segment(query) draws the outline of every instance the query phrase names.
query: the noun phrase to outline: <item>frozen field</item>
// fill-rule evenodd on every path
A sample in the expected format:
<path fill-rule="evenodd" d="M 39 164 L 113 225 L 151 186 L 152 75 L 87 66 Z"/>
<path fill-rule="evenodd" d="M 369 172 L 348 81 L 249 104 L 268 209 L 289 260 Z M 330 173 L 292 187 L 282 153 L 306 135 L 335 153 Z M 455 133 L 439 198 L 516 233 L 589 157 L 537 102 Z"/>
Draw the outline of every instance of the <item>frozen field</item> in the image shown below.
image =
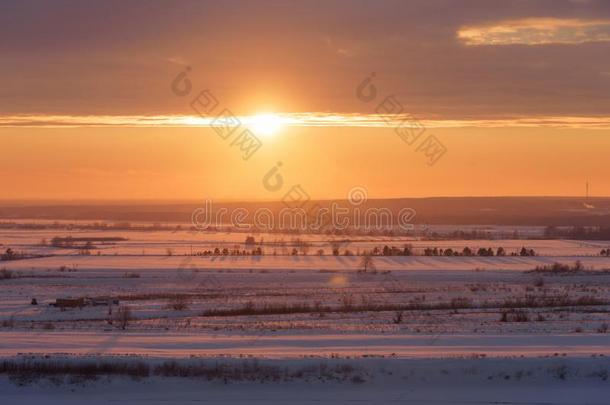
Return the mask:
<path fill-rule="evenodd" d="M 266 360 L 216 359 L 205 362 L 193 360 L 165 365 L 155 359 L 147 359 L 137 373 L 150 375 L 99 377 L 74 374 L 39 378 L 17 374 L 0 378 L 0 402 L 14 404 L 97 404 L 120 403 L 139 404 L 160 403 L 183 404 L 202 403 L 217 404 L 313 404 L 367 404 L 390 403 L 423 404 L 526 404 L 599 405 L 606 404 L 609 392 L 608 370 L 609 362 L 607 358 L 586 358 L 486 359 L 477 358 L 425 360 L 380 359 L 376 358 L 353 360 L 338 359 Z M 102 360 L 97 356 L 93 362 L 133 363 L 134 359 L 117 358 Z M 189 376 L 175 377 L 175 372 L 184 372 Z M 72 358 L 71 363 L 83 362 L 88 360 Z"/>
<path fill-rule="evenodd" d="M 6 269 L 0 281 L 0 357 L 25 360 L 31 355 L 72 360 L 87 356 L 95 358 L 196 361 L 230 361 L 255 360 L 280 364 L 282 369 L 298 369 L 306 364 L 345 361 L 362 373 L 340 381 L 318 378 L 277 381 L 274 392 L 260 391 L 254 382 L 236 381 L 228 394 L 223 381 L 203 381 L 154 376 L 136 380 L 120 376 L 64 385 L 41 379 L 20 388 L 9 374 L 2 378 L 0 395 L 10 403 L 39 400 L 50 392 L 55 403 L 69 403 L 94 393 L 98 402 L 192 401 L 237 403 L 331 402 L 391 402 L 422 403 L 417 398 L 428 398 L 427 403 L 496 403 L 500 402 L 560 404 L 603 403 L 610 390 L 606 375 L 610 370 L 610 315 L 610 258 L 598 255 L 610 242 L 546 240 L 427 241 L 386 237 L 333 238 L 322 236 L 256 235 L 256 244 L 244 245 L 245 234 L 200 234 L 182 231 L 33 231 L 3 230 L 0 235 L 1 248 L 45 257 L 0 262 L 0 269 Z M 507 255 L 499 257 L 460 256 L 450 257 L 421 256 L 424 248 L 505 248 Z M 385 245 L 402 247 L 406 242 L 413 246 L 414 256 L 373 256 L 373 267 L 364 272 L 360 252 Z M 93 242 L 84 256 L 81 247 L 52 247 L 50 241 L 56 236 L 79 238 L 122 237 L 126 240 Z M 559 274 L 530 272 L 536 267 L 558 262 L 571 265 L 578 259 L 586 270 Z M 266 252 L 263 256 L 196 255 L 207 250 L 260 248 Z M 66 308 L 51 306 L 57 298 L 90 298 L 101 304 Z M 512 256 L 523 247 L 536 250 L 536 256 Z M 337 246 L 354 254 L 334 256 L 331 252 Z M 434 384 L 447 385 L 449 392 L 435 392 Z M 127 307 L 130 311 L 122 323 L 119 313 Z M 545 401 L 534 400 L 542 392 Z"/>
<path fill-rule="evenodd" d="M 373 357 L 406 358 L 495 357 L 555 357 L 610 356 L 610 336 L 606 334 L 556 335 L 528 335 L 524 334 L 502 335 L 441 335 L 375 334 L 322 334 L 314 333 L 294 335 L 269 334 L 265 335 L 240 334 L 236 335 L 167 332 L 155 333 L 79 332 L 76 340 L 73 332 L 59 332 L 38 331 L 33 333 L 11 332 L 1 332 L 0 337 L 2 341 L 1 356 L 25 354 L 122 355 L 159 356 L 170 358 L 187 358 L 191 357 L 212 358 L 218 356 L 279 359 L 320 358 L 352 358 Z"/>
<path fill-rule="evenodd" d="M 237 245 L 244 246 L 244 239 L 250 234 L 243 232 L 200 232 L 181 230 L 167 231 L 117 230 L 109 229 L 103 231 L 99 230 L 35 229 L 25 231 L 17 229 L 0 229 L 0 244 L 18 249 L 22 248 L 41 253 L 59 253 L 63 254 L 76 253 L 76 250 L 63 249 L 59 252 L 49 245 L 54 237 L 123 237 L 129 239 L 119 243 L 107 243 L 97 244 L 92 254 L 112 255 L 116 254 L 144 256 L 151 255 L 166 255 L 168 248 L 172 249 L 174 254 L 179 255 L 194 253 L 200 250 L 218 247 L 231 249 Z M 345 236 L 268 234 L 258 233 L 253 235 L 257 243 L 263 239 L 267 255 L 278 254 L 290 254 L 290 248 L 295 246 L 296 239 L 309 243 L 309 255 L 315 255 L 318 249 L 323 249 L 325 254 L 330 255 L 332 241 L 338 242 L 342 248 L 347 248 L 354 253 L 386 244 L 401 247 L 407 242 L 416 249 L 429 247 L 461 249 L 465 246 L 476 249 L 502 246 L 510 253 L 524 246 L 535 249 L 540 255 L 555 256 L 596 256 L 602 248 L 610 246 L 610 241 L 589 241 L 528 239 L 452 240 L 420 240 L 412 237 L 376 236 Z M 518 234 L 528 235 L 529 227 L 521 227 Z M 40 246 L 44 240 L 48 246 Z"/>

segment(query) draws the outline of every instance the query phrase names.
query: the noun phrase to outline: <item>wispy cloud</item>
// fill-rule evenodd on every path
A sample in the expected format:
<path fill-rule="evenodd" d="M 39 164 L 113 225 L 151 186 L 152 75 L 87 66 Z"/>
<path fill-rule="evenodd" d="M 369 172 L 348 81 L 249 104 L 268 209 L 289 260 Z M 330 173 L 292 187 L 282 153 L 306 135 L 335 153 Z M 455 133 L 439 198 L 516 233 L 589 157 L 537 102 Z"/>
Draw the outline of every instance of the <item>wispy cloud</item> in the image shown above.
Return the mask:
<path fill-rule="evenodd" d="M 588 42 L 605 42 L 610 41 L 610 20 L 593 20 L 546 18 L 528 18 L 517 20 L 508 20 L 487 24 L 461 27 L 457 33 L 457 38 L 467 45 L 511 45 L 516 44 L 533 45 L 556 44 L 578 44 Z"/>
<path fill-rule="evenodd" d="M 50 128 L 81 127 L 139 127 L 143 128 L 164 127 L 210 127 L 214 125 L 214 118 L 203 118 L 195 116 L 181 115 L 156 115 L 152 116 L 136 115 L 101 115 L 97 116 L 87 115 L 80 116 L 70 115 L 15 115 L 13 116 L 0 116 L 0 127 L 46 127 Z M 581 116 L 538 116 L 536 117 L 521 117 L 489 119 L 435 120 L 418 119 L 420 123 L 428 128 L 454 128 L 473 127 L 490 128 L 513 127 L 545 127 L 568 128 L 610 129 L 610 116 L 606 117 L 600 116 L 593 117 Z M 414 116 L 401 114 L 389 115 L 371 114 L 367 115 L 357 114 L 302 113 L 283 113 L 277 115 L 283 127 L 351 127 L 374 128 L 393 127 L 405 123 L 413 122 Z M 256 121 L 256 116 L 239 116 L 240 121 L 245 125 L 253 125 Z"/>

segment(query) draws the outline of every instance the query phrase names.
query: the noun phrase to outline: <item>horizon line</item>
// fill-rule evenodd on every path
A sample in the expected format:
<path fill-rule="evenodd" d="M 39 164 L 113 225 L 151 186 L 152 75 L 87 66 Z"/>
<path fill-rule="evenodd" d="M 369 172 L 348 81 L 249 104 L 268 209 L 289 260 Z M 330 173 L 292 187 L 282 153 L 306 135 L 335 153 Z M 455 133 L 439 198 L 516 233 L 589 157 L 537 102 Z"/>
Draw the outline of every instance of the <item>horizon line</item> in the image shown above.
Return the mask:
<path fill-rule="evenodd" d="M 84 202 L 95 203 L 149 203 L 182 204 L 199 203 L 203 201 L 209 201 L 221 203 L 281 203 L 282 199 L 256 199 L 252 198 L 238 199 L 230 199 L 226 198 L 214 199 L 202 199 L 192 198 L 170 199 L 137 198 L 115 199 L 91 198 L 20 198 L 4 199 L 0 198 L 0 205 L 10 203 L 80 203 Z M 586 197 L 581 195 L 490 195 L 484 196 L 460 195 L 458 196 L 431 196 L 409 197 L 382 197 L 368 198 L 367 201 L 420 199 L 418 200 L 431 199 L 487 199 L 491 198 L 514 199 L 522 198 L 541 199 L 547 199 L 551 198 L 562 199 L 610 199 L 610 195 L 606 196 L 590 196 Z M 349 200 L 344 197 L 342 198 L 312 198 L 308 201 L 324 202 L 325 201 L 338 201 Z"/>
<path fill-rule="evenodd" d="M 524 128 L 533 127 L 600 129 L 610 129 L 610 116 L 555 116 L 551 115 L 529 116 L 515 116 L 484 118 L 444 119 L 419 119 L 413 114 L 372 114 L 309 112 L 301 113 L 279 113 L 274 113 L 283 127 L 343 127 L 366 128 L 392 128 L 402 126 L 432 128 L 494 128 L 517 127 Z M 76 128 L 83 127 L 102 128 L 106 127 L 133 128 L 187 128 L 212 127 L 216 118 L 191 115 L 87 115 L 18 114 L 14 115 L 0 115 L 0 127 L 23 128 Z M 251 125 L 257 114 L 236 116 L 244 125 Z"/>

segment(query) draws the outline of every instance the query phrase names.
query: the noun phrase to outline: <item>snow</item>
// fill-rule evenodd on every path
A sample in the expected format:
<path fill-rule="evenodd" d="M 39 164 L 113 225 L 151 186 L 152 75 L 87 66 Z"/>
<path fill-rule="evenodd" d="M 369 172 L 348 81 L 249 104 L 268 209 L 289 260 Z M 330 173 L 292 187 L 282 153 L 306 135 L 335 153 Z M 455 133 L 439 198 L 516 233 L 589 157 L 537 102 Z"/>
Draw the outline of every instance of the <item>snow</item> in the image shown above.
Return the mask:
<path fill-rule="evenodd" d="M 5 403 L 148 403 L 152 402 L 263 403 L 491 403 L 606 404 L 609 390 L 610 333 L 604 333 L 603 325 L 609 323 L 610 273 L 583 273 L 559 276 L 527 273 L 537 266 L 559 262 L 570 264 L 579 259 L 588 269 L 610 269 L 610 258 L 597 255 L 609 242 L 545 240 L 424 241 L 401 237 L 354 237 L 347 247 L 354 252 L 378 246 L 412 244 L 417 249 L 433 247 L 454 249 L 503 246 L 509 253 L 525 246 L 536 250 L 539 256 L 471 257 L 374 257 L 376 272 L 360 273 L 360 256 L 330 256 L 332 238 L 318 235 L 299 236 L 313 244 L 307 256 L 290 255 L 189 257 L 190 251 L 243 245 L 246 233 L 201 234 L 179 231 L 107 231 L 9 230 L 0 230 L 0 243 L 15 250 L 54 256 L 0 263 L 15 277 L 0 280 L 0 358 L 13 359 L 49 358 L 75 362 L 84 358 L 155 362 L 170 360 L 223 362 L 258 361 L 294 371 L 311 365 L 349 363 L 359 374 L 355 381 L 314 378 L 271 382 L 218 381 L 154 376 L 137 380 L 121 376 L 101 377 L 94 381 L 44 378 L 22 386 L 0 373 L 0 402 Z M 118 328 L 106 306 L 62 310 L 47 304 L 66 296 L 114 296 L 131 309 L 133 317 L 124 331 Z M 527 322 L 500 322 L 504 303 L 530 296 L 540 297 L 597 298 L 600 305 L 526 307 Z M 40 240 L 69 236 L 124 236 L 128 241 L 98 245 L 91 256 L 79 256 L 75 250 L 41 246 Z M 280 305 L 307 304 L 312 309 L 301 313 L 211 316 L 204 313 L 211 310 L 237 310 L 251 303 L 255 309 Z M 376 309 L 376 306 L 407 304 L 422 305 L 422 309 L 406 310 L 403 321 L 395 322 L 395 311 Z M 424 305 L 450 303 L 454 300 L 471 300 L 472 307 L 428 309 Z M 169 305 L 176 294 L 188 298 L 187 308 L 175 310 Z M 289 245 L 292 235 L 256 235 L 268 242 L 282 239 Z M 320 247 L 328 253 L 320 257 L 312 254 Z M 348 310 L 352 304 L 369 310 Z M 319 306 L 334 309 L 326 312 L 314 309 Z M 38 305 L 29 304 L 36 297 Z"/>
<path fill-rule="evenodd" d="M 170 332 L 158 333 L 118 332 L 114 331 L 100 332 L 75 332 L 22 331 L 18 332 L 2 331 L 0 335 L 1 342 L 0 357 L 31 353 L 109 354 L 116 355 L 147 355 L 174 358 L 197 356 L 210 357 L 222 355 L 235 357 L 250 356 L 261 358 L 285 358 L 330 357 L 334 355 L 345 357 L 380 356 L 400 358 L 441 358 L 476 355 L 490 357 L 504 357 L 513 356 L 532 357 L 562 355 L 569 356 L 610 355 L 610 334 L 533 335 L 422 335 L 386 334 L 327 334 L 311 333 L 298 335 L 248 334 L 230 335 L 214 333 Z"/>
<path fill-rule="evenodd" d="M 0 402 L 14 404 L 91 404 L 123 403 L 136 404 L 165 403 L 179 404 L 196 403 L 249 404 L 253 403 L 274 404 L 301 404 L 320 403 L 324 404 L 381 403 L 434 404 L 552 404 L 561 405 L 606 404 L 610 388 L 607 378 L 609 363 L 608 358 L 492 359 L 462 359 L 435 360 L 367 359 L 350 360 L 340 359 L 324 360 L 285 360 L 263 361 L 258 364 L 274 366 L 288 374 L 297 370 L 308 370 L 303 377 L 264 383 L 257 381 L 209 380 L 198 378 L 152 377 L 135 379 L 127 377 L 102 377 L 92 381 L 75 378 L 40 380 L 19 386 L 0 376 Z M 354 370 L 347 379 L 338 379 L 321 371 L 334 365 L 348 365 Z M 213 359 L 216 364 L 226 364 L 224 359 Z"/>

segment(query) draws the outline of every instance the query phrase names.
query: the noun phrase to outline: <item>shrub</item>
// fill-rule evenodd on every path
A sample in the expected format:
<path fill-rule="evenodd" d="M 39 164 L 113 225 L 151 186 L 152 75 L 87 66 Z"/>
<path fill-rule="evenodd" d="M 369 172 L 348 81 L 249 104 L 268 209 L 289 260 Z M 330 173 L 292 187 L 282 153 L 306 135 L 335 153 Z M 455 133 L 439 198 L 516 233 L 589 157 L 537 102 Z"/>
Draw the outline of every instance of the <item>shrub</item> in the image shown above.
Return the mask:
<path fill-rule="evenodd" d="M 403 311 L 396 311 L 395 315 L 392 320 L 392 321 L 394 324 L 398 324 L 402 323 L 403 319 Z"/>
<path fill-rule="evenodd" d="M 126 375 L 134 377 L 147 377 L 150 373 L 150 368 L 145 362 L 112 362 L 102 361 L 62 362 L 53 360 L 35 361 L 23 361 L 5 360 L 0 363 L 0 374 L 6 374 L 20 378 L 26 381 L 30 381 L 37 378 L 66 375 L 77 375 L 81 377 L 86 377 L 93 378 L 99 375 Z"/>
<path fill-rule="evenodd" d="M 0 270 L 0 279 L 9 279 L 13 278 L 13 272 L 4 268 Z"/>
<path fill-rule="evenodd" d="M 532 249 L 527 249 L 524 247 L 523 246 L 519 253 L 519 256 L 536 256 L 536 254 L 534 250 Z"/>
<path fill-rule="evenodd" d="M 5 252 L 5 253 L 0 255 L 0 260 L 6 261 L 15 260 L 20 257 L 19 256 L 19 255 L 12 250 L 11 248 L 7 248 Z"/>
<path fill-rule="evenodd" d="M 528 322 L 529 320 L 528 314 L 524 311 L 513 310 L 511 311 L 503 311 L 501 317 L 500 322 Z"/>
<path fill-rule="evenodd" d="M 12 315 L 11 317 L 2 321 L 1 325 L 5 328 L 13 328 L 15 324 L 14 318 Z"/>
<path fill-rule="evenodd" d="M 452 299 L 450 305 L 452 309 L 459 309 L 470 308 L 472 305 L 472 301 L 470 298 L 466 297 L 457 297 Z"/>
<path fill-rule="evenodd" d="M 534 286 L 540 288 L 544 286 L 544 279 L 541 277 L 536 277 L 534 280 Z"/>
<path fill-rule="evenodd" d="M 187 297 L 183 295 L 177 295 L 171 299 L 168 306 L 175 311 L 182 311 L 188 309 L 189 303 L 189 301 Z"/>
<path fill-rule="evenodd" d="M 118 323 L 119 327 L 123 330 L 125 330 L 127 326 L 132 319 L 132 315 L 130 307 L 126 306 L 120 306 L 117 311 L 116 314 L 116 318 L 115 318 Z"/>
<path fill-rule="evenodd" d="M 479 248 L 477 252 L 477 255 L 480 256 L 493 256 L 494 254 L 493 250 L 490 248 L 487 249 L 483 248 Z"/>
<path fill-rule="evenodd" d="M 353 298 L 351 294 L 345 294 L 341 296 L 342 309 L 344 310 L 348 310 L 352 308 L 353 304 Z"/>
<path fill-rule="evenodd" d="M 556 378 L 563 380 L 567 379 L 568 373 L 568 369 L 566 365 L 560 365 L 555 368 L 548 371 L 550 371 L 554 374 Z"/>
<path fill-rule="evenodd" d="M 537 266 L 532 272 L 542 273 L 561 274 L 570 274 L 577 273 L 585 271 L 585 268 L 579 260 L 574 263 L 573 266 L 556 262 L 551 265 Z"/>

